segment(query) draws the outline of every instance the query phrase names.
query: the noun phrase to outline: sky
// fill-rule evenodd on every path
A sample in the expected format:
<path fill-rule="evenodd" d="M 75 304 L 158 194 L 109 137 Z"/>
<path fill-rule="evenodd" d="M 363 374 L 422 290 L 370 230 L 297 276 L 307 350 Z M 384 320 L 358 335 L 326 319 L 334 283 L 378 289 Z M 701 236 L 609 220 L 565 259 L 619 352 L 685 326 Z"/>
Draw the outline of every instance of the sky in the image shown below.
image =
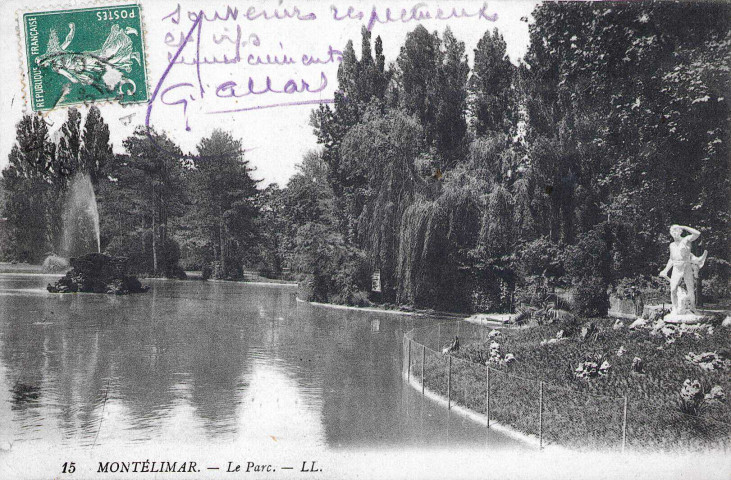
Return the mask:
<path fill-rule="evenodd" d="M 265 185 L 274 182 L 285 185 L 306 152 L 318 147 L 308 118 L 318 102 L 331 100 L 337 85 L 337 51 L 341 51 L 348 40 L 353 40 L 356 53 L 360 56 L 360 28 L 371 23 L 372 37 L 381 36 L 387 63 L 394 62 L 407 33 L 421 23 L 429 30 L 443 32 L 448 25 L 459 40 L 465 42 L 470 63 L 477 43 L 486 30 L 498 29 L 504 37 L 510 58 L 514 63 L 525 54 L 528 43 L 528 21 L 536 3 L 523 1 L 461 2 L 350 2 L 325 1 L 215 2 L 211 1 L 175 2 L 142 0 L 147 82 L 151 95 L 157 89 L 148 118 L 148 104 L 122 105 L 115 103 L 97 104 L 109 126 L 114 152 L 123 153 L 122 141 L 138 126 L 146 124 L 169 135 L 186 152 L 195 153 L 198 142 L 216 128 L 227 130 L 242 141 L 255 176 Z M 22 50 L 17 32 L 24 29 L 18 19 L 23 13 L 43 10 L 43 2 L 9 0 L 0 5 L 0 33 L 2 39 L 0 79 L 0 167 L 4 168 L 15 139 L 15 125 L 24 113 L 31 111 L 24 92 Z M 54 137 L 67 114 L 67 107 L 59 107 L 44 115 Z M 453 8 L 472 17 L 419 21 L 410 18 L 415 5 L 417 14 L 437 16 L 439 8 L 445 18 Z M 83 45 L 80 40 L 73 40 L 68 49 L 92 50 L 100 47 Z M 300 18 L 275 19 L 276 14 L 293 13 L 297 7 Z M 231 12 L 226 20 L 227 6 L 239 9 L 236 19 Z M 65 27 L 60 27 L 59 37 L 64 38 Z M 85 115 L 88 107 L 81 105 L 79 109 Z M 201 9 L 205 15 L 195 23 Z M 180 41 L 190 32 L 189 42 Z M 177 52 L 177 64 L 170 61 Z M 402 9 L 408 11 L 402 22 Z"/>

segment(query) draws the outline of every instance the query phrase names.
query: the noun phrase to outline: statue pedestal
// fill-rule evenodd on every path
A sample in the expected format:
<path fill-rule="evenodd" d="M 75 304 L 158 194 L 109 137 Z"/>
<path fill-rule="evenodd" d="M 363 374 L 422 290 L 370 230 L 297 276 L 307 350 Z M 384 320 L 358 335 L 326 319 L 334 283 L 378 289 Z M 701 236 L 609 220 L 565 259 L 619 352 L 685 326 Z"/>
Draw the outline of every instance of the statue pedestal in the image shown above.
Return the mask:
<path fill-rule="evenodd" d="M 669 313 L 663 318 L 664 322 L 668 323 L 677 324 L 692 324 L 699 323 L 704 317 L 700 315 L 694 313 L 690 313 L 680 314 Z"/>

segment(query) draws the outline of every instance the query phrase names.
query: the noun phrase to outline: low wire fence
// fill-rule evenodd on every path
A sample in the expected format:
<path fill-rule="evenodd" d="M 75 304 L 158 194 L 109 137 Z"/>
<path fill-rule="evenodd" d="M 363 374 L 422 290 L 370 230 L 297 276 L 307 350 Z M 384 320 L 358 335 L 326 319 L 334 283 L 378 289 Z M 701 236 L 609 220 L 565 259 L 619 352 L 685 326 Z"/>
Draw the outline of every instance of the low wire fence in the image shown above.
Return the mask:
<path fill-rule="evenodd" d="M 671 448 L 692 449 L 721 448 L 727 451 L 731 445 L 731 425 L 711 419 L 691 416 L 669 411 L 648 411 L 646 406 L 632 404 L 627 396 L 619 397 L 593 394 L 531 378 L 519 376 L 487 362 L 481 363 L 443 353 L 444 346 L 452 343 L 457 336 L 461 346 L 490 343 L 489 328 L 464 321 L 453 321 L 425 327 L 416 328 L 406 333 L 403 339 L 403 373 L 407 380 L 418 382 L 423 394 L 428 390 L 446 398 L 448 408 L 458 405 L 485 416 L 488 428 L 496 422 L 533 437 L 540 447 L 553 444 L 584 448 L 614 449 L 620 451 L 630 448 L 636 449 Z"/>

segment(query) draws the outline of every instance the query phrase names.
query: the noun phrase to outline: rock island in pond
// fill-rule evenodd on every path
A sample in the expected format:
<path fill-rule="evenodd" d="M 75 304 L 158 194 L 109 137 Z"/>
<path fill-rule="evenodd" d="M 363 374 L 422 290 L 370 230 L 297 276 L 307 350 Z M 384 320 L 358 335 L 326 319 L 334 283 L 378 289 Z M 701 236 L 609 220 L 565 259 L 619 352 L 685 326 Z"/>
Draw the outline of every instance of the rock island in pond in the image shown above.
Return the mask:
<path fill-rule="evenodd" d="M 114 257 L 99 253 L 93 253 L 70 259 L 70 264 L 72 268 L 66 275 L 56 282 L 47 286 L 48 291 L 52 293 L 73 293 L 77 292 L 94 293 L 103 293 L 120 295 L 134 293 L 142 293 L 148 290 L 149 286 L 143 286 L 136 277 L 128 274 L 127 261 L 124 257 Z"/>

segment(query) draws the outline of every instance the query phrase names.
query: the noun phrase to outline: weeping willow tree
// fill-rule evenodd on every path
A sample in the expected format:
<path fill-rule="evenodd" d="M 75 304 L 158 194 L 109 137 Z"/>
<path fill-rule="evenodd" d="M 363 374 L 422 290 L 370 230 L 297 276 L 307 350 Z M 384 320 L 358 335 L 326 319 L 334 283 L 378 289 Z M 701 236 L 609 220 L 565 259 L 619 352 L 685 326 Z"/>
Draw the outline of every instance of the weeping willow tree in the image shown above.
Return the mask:
<path fill-rule="evenodd" d="M 398 301 L 424 307 L 468 311 L 473 309 L 472 300 L 476 284 L 472 269 L 473 259 L 472 253 L 478 243 L 483 206 L 480 198 L 481 192 L 472 184 L 459 184 L 455 182 L 447 185 L 437 199 L 429 200 L 422 196 L 416 199 L 404 213 L 401 224 L 399 257 L 397 274 L 399 282 Z"/>
<path fill-rule="evenodd" d="M 515 203 L 512 193 L 504 184 L 496 184 L 486 198 L 486 207 L 483 214 L 479 245 L 475 252 L 478 259 L 476 271 L 480 274 L 479 278 L 482 296 L 477 307 L 493 311 L 509 309 L 512 303 L 512 296 L 515 286 L 515 254 L 519 230 L 516 226 L 515 219 Z"/>
<path fill-rule="evenodd" d="M 414 182 L 410 181 L 404 177 L 403 172 L 399 166 L 391 164 L 387 167 L 384 182 L 384 186 L 371 201 L 367 203 L 358 221 L 360 235 L 359 242 L 362 247 L 369 255 L 369 261 L 373 270 L 380 270 L 384 299 L 391 301 L 395 298 L 397 290 L 396 273 L 397 257 L 399 248 L 399 238 L 398 233 L 401 228 L 401 220 L 406 209 L 411 202 L 414 194 Z"/>
<path fill-rule="evenodd" d="M 355 228 L 358 246 L 365 251 L 372 270 L 380 270 L 383 295 L 385 301 L 395 301 L 397 291 L 396 272 L 401 220 L 406 209 L 413 201 L 415 193 L 425 188 L 426 182 L 415 169 L 415 160 L 423 149 L 423 131 L 417 120 L 401 112 L 393 112 L 384 116 L 378 115 L 366 116 L 364 123 L 354 126 L 346 136 L 341 147 L 342 164 L 348 176 L 354 180 L 351 184 L 357 186 L 349 191 L 353 208 L 351 216 L 357 218 Z"/>
<path fill-rule="evenodd" d="M 505 185 L 497 184 L 487 196 L 487 207 L 484 211 L 480 236 L 480 246 L 485 249 L 485 253 L 489 258 L 496 259 L 508 255 L 512 252 L 515 241 L 514 224 L 514 201 L 512 195 Z"/>
<path fill-rule="evenodd" d="M 421 197 L 415 200 L 405 211 L 401 223 L 399 256 L 398 257 L 398 274 L 399 286 L 397 299 L 398 303 L 416 304 L 422 282 L 424 263 L 423 258 L 424 246 L 430 233 L 427 229 L 433 213 L 434 202 Z"/>

